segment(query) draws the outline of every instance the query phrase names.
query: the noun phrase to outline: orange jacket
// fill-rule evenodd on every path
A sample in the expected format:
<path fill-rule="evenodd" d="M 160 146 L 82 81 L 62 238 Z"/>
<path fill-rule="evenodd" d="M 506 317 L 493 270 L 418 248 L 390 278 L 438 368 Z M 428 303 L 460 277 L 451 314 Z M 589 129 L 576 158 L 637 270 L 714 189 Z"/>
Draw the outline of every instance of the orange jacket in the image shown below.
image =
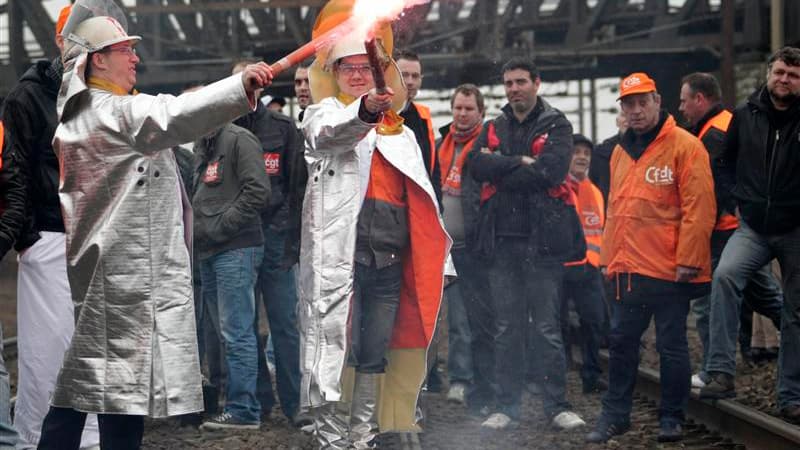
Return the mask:
<path fill-rule="evenodd" d="M 427 122 L 427 127 L 429 135 L 428 138 L 430 142 L 430 146 L 431 152 L 429 164 L 430 170 L 430 175 L 433 175 L 435 163 L 436 156 L 436 152 L 435 137 L 430 109 L 428 107 L 415 102 L 413 105 L 416 106 L 418 112 L 420 116 L 423 120 Z"/>
<path fill-rule="evenodd" d="M 707 121 L 700 131 L 697 136 L 701 141 L 706 134 L 711 128 L 716 128 L 726 134 L 732 117 L 732 113 L 726 110 L 722 110 L 721 112 Z M 732 230 L 738 228 L 738 220 L 734 215 L 725 213 L 720 216 L 714 229 L 718 231 Z"/>
<path fill-rule="evenodd" d="M 603 228 L 605 224 L 605 209 L 603 197 L 601 192 L 588 177 L 577 183 L 577 191 L 575 194 L 575 207 L 580 219 L 586 241 L 586 257 L 581 261 L 566 263 L 565 266 L 573 266 L 588 263 L 597 268 L 600 266 L 600 254 L 602 246 L 602 242 Z"/>
<path fill-rule="evenodd" d="M 601 265 L 607 267 L 608 276 L 623 273 L 633 273 L 668 281 L 675 281 L 677 265 L 700 269 L 700 274 L 692 282 L 710 282 L 710 237 L 716 217 L 716 204 L 708 153 L 699 139 L 677 127 L 673 117 L 669 115 L 657 136 L 636 161 L 620 145 L 616 146 L 611 161 L 611 179 L 607 219 L 601 254 Z"/>

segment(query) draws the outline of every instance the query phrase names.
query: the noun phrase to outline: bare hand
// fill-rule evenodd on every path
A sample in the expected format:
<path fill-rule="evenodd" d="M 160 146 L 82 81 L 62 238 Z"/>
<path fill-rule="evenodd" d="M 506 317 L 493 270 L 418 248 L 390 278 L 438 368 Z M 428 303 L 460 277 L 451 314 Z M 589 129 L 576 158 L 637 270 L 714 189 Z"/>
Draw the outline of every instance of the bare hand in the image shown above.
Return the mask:
<path fill-rule="evenodd" d="M 375 88 L 371 89 L 368 93 L 365 99 L 365 108 L 372 114 L 377 114 L 385 112 L 391 109 L 394 93 L 391 88 L 387 87 L 385 93 L 381 94 L 378 93 Z"/>
<path fill-rule="evenodd" d="M 522 161 L 522 164 L 527 165 L 531 165 L 535 163 L 536 161 L 536 159 L 532 157 L 527 156 L 523 156 L 521 157 Z"/>
<path fill-rule="evenodd" d="M 607 267 L 603 266 L 600 269 L 601 276 L 604 278 L 608 279 L 609 277 L 607 269 Z"/>
<path fill-rule="evenodd" d="M 688 267 L 678 265 L 676 271 L 676 282 L 688 282 L 694 279 L 699 275 L 700 269 L 696 268 Z"/>
<path fill-rule="evenodd" d="M 487 147 L 482 147 L 480 150 L 481 153 L 487 154 L 491 154 L 494 152 Z"/>
<path fill-rule="evenodd" d="M 265 88 L 271 85 L 274 76 L 270 67 L 270 66 L 263 62 L 259 62 L 259 63 L 247 65 L 242 72 L 242 81 L 248 96 L 256 92 L 257 90 Z"/>

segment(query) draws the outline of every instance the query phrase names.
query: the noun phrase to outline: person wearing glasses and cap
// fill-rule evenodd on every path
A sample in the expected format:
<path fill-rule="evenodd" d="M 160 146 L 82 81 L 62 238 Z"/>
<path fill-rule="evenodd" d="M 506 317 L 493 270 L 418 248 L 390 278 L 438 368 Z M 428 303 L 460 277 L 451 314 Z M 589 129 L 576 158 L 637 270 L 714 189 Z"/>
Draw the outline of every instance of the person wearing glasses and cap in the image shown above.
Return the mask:
<path fill-rule="evenodd" d="M 19 448 L 33 448 L 38 444 L 43 420 L 49 409 L 50 394 L 53 390 L 63 357 L 74 331 L 74 309 L 66 271 L 65 234 L 58 194 L 59 164 L 52 146 L 52 141 L 58 122 L 56 103 L 63 72 L 63 64 L 60 54 L 51 60 L 38 61 L 25 72 L 6 99 L 3 115 L 12 152 L 19 161 L 20 177 L 27 193 L 24 223 L 15 245 L 19 255 L 17 295 L 17 333 L 19 353 L 18 368 L 17 399 L 14 410 L 14 423 L 19 433 Z M 99 444 L 96 416 L 90 415 L 87 420 L 81 447 L 90 448 Z M 61 10 L 56 24 L 55 41 L 60 51 L 64 45 L 63 30 L 72 7 L 68 6 Z"/>
<path fill-rule="evenodd" d="M 399 71 L 391 58 L 392 34 L 387 24 L 375 34 L 383 51 L 381 64 L 388 86 L 384 94 L 377 90 L 363 39 L 353 33 L 340 40 L 327 52 L 320 52 L 309 70 L 313 103 L 306 111 L 302 127 L 306 140 L 306 159 L 309 175 L 303 210 L 300 267 L 299 317 L 301 337 L 301 404 L 314 415 L 316 437 L 322 449 L 375 448 L 378 431 L 418 431 L 417 401 L 426 372 L 426 353 L 435 329 L 451 242 L 439 214 L 438 203 L 413 131 L 404 126 L 398 115 L 407 98 Z M 312 34 L 314 38 L 350 17 L 353 0 L 333 0 L 320 12 Z M 347 378 L 353 382 L 352 394 L 346 393 Z M 343 396 L 351 399 L 349 406 L 341 403 Z"/>
<path fill-rule="evenodd" d="M 70 24 L 79 0 L 65 28 L 64 74 L 57 105 L 60 120 L 52 143 L 61 167 L 59 192 L 66 233 L 67 271 L 74 303 L 81 304 L 72 339 L 61 368 L 42 429 L 39 449 L 78 449 L 86 413 L 97 413 L 101 444 L 104 448 L 133 449 L 140 448 L 145 416 L 164 417 L 202 411 L 203 404 L 195 329 L 190 261 L 192 212 L 170 147 L 201 137 L 255 108 L 255 91 L 271 84 L 272 72 L 265 63 L 250 65 L 243 72 L 181 96 L 135 94 L 137 58 L 134 46 L 141 38 L 130 35 L 115 17 L 99 15 Z M 235 212 L 233 207 L 219 216 L 222 228 Z"/>
<path fill-rule="evenodd" d="M 690 301 L 703 295 L 710 289 L 710 241 L 716 218 L 716 203 L 708 153 L 699 139 L 677 126 L 675 119 L 661 107 L 661 99 L 654 80 L 644 73 L 634 73 L 621 80 L 619 100 L 629 128 L 622 136 L 612 155 L 609 202 L 600 259 L 601 270 L 616 286 L 615 295 L 610 301 L 612 323 L 609 339 L 609 388 L 602 401 L 602 410 L 594 431 L 587 435 L 587 442 L 603 442 L 630 429 L 630 415 L 639 359 L 640 340 L 651 321 L 655 321 L 662 385 L 659 413 L 660 429 L 657 438 L 660 443 L 682 440 L 682 427 L 690 391 L 691 374 L 686 325 Z"/>

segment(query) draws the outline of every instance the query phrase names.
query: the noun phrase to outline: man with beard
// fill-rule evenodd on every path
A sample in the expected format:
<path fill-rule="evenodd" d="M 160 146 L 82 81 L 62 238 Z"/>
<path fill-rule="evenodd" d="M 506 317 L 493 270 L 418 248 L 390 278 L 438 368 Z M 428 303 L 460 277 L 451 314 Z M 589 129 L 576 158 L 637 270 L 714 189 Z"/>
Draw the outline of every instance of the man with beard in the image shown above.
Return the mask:
<path fill-rule="evenodd" d="M 481 426 L 486 428 L 503 430 L 519 420 L 525 364 L 525 336 L 530 328 L 537 351 L 537 363 L 542 369 L 536 381 L 544 387 L 543 411 L 555 427 L 567 430 L 585 425 L 566 399 L 566 365 L 560 328 L 560 292 L 563 274 L 563 263 L 584 257 L 585 244 L 566 179 L 572 150 L 572 126 L 563 114 L 537 95 L 542 81 L 534 64 L 527 59 L 513 58 L 503 66 L 502 75 L 508 103 L 500 116 L 488 122 L 469 155 L 469 172 L 476 181 L 483 184 L 475 250 L 489 262 L 487 270 L 495 313 L 495 380 L 498 387 L 495 408 Z"/>
<path fill-rule="evenodd" d="M 715 77 L 707 73 L 693 73 L 683 77 L 680 95 L 680 109 L 687 122 L 689 131 L 700 139 L 708 152 L 712 164 L 722 156 L 726 134 L 732 115 L 721 105 L 721 89 Z M 754 274 L 753 278 L 749 280 L 743 294 L 747 305 L 741 316 L 742 324 L 752 323 L 753 310 L 770 317 L 779 330 L 783 295 L 779 285 L 767 264 Z M 718 181 L 715 186 L 718 218 L 711 239 L 712 272 L 715 270 L 724 247 L 738 226 L 738 221 L 735 215 L 735 203 L 730 191 L 722 191 Z M 704 296 L 691 302 L 696 321 L 696 326 L 704 352 L 700 370 L 692 378 L 692 387 L 702 388 L 709 379 L 704 367 L 706 362 L 709 342 L 709 296 Z M 744 332 L 746 326 L 742 326 L 739 335 L 743 357 L 749 356 L 751 332 Z"/>
<path fill-rule="evenodd" d="M 784 47 L 773 54 L 768 61 L 766 85 L 759 88 L 733 114 L 726 139 L 724 152 L 717 165 L 721 190 L 733 192 L 739 217 L 739 225 L 723 251 L 712 282 L 709 353 L 706 368 L 711 380 L 699 395 L 705 398 L 722 398 L 735 396 L 734 379 L 736 367 L 735 351 L 743 289 L 754 273 L 774 258 L 778 258 L 784 282 L 784 295 L 779 362 L 778 403 L 782 416 L 789 421 L 800 424 L 800 316 L 797 312 L 800 307 L 800 219 L 797 194 L 800 189 L 800 179 L 796 176 L 800 168 L 800 48 Z"/>

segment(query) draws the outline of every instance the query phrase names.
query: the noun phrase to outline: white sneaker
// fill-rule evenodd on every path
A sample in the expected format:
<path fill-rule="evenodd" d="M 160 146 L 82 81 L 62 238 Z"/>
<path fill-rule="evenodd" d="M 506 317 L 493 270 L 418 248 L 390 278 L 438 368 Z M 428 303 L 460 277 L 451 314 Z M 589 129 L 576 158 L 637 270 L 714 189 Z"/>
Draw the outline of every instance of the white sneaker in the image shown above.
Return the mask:
<path fill-rule="evenodd" d="M 450 387 L 447 396 L 448 401 L 464 405 L 466 402 L 466 385 L 462 383 L 453 383 Z"/>
<path fill-rule="evenodd" d="M 691 380 L 691 387 L 701 389 L 699 388 L 703 388 L 707 385 L 706 384 L 701 377 L 699 373 L 697 374 L 692 375 Z"/>
<path fill-rule="evenodd" d="M 587 425 L 582 418 L 574 412 L 570 411 L 563 411 L 554 417 L 552 421 L 552 425 L 557 428 L 563 430 L 570 430 Z"/>
<path fill-rule="evenodd" d="M 502 413 L 492 413 L 481 425 L 481 427 L 487 428 L 495 430 L 501 430 L 507 428 L 511 424 L 512 420 L 510 417 Z"/>

